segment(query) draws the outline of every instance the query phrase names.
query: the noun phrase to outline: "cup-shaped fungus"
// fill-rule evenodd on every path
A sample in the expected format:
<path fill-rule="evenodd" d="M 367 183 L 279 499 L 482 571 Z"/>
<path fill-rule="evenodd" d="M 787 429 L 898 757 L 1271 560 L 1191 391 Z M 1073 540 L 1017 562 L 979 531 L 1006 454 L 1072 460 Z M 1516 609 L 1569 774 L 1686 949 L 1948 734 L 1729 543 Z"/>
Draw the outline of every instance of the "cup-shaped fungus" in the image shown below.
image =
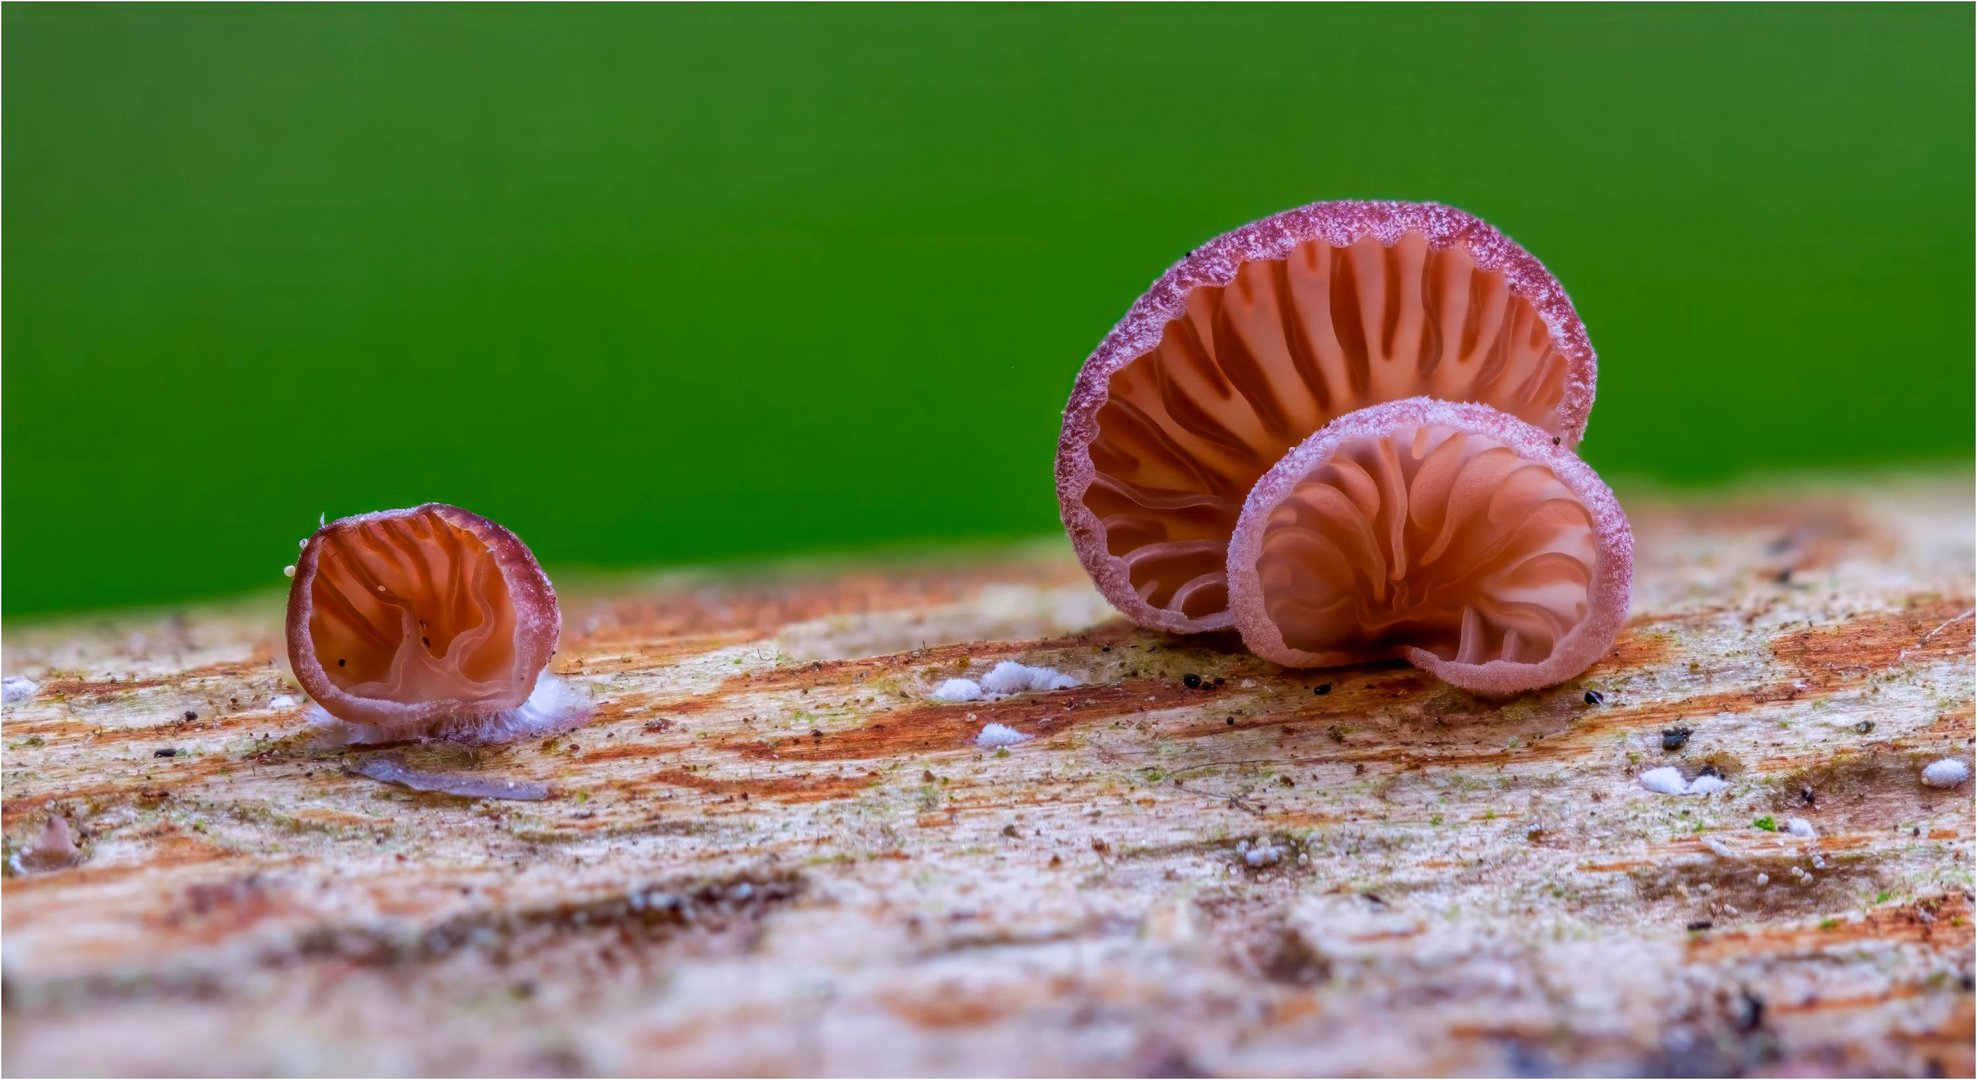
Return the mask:
<path fill-rule="evenodd" d="M 1417 396 L 1484 403 L 1539 427 L 1570 449 L 1580 441 L 1594 397 L 1595 356 L 1581 323 L 1557 280 L 1523 248 L 1468 213 L 1434 203 L 1325 202 L 1294 209 L 1222 235 L 1180 260 L 1141 297 L 1083 365 L 1067 408 L 1056 468 L 1060 511 L 1077 551 L 1102 593 L 1141 625 L 1185 633 L 1231 625 L 1225 571 L 1227 545 L 1245 498 L 1257 479 L 1293 447 L 1334 419 L 1367 406 Z"/>
<path fill-rule="evenodd" d="M 306 541 L 296 565 L 287 608 L 288 651 L 294 674 L 311 697 L 331 716 L 389 737 L 435 736 L 473 741 L 492 741 L 534 732 L 570 713 L 569 693 L 548 691 L 555 681 L 544 674 L 559 637 L 561 617 L 553 587 L 524 543 L 500 524 L 456 507 L 432 502 L 419 507 L 362 514 L 327 523 Z"/>
<path fill-rule="evenodd" d="M 1375 406 L 1341 418 L 1291 451 L 1260 479 L 1246 501 L 1227 554 L 1232 611 L 1246 645 L 1259 656 L 1290 666 L 1328 666 L 1398 656 L 1461 688 L 1501 696 L 1557 683 L 1582 673 L 1610 647 L 1628 611 L 1633 539 L 1627 520 L 1604 482 L 1550 433 L 1486 406 L 1417 398 Z"/>

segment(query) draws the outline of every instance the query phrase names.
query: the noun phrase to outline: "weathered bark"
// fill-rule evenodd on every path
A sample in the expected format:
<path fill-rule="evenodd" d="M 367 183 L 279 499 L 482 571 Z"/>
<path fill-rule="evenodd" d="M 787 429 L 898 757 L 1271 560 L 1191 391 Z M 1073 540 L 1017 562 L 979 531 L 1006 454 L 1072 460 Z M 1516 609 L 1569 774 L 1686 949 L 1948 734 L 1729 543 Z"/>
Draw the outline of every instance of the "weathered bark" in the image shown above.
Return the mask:
<path fill-rule="evenodd" d="M 1135 631 L 1108 613 L 1058 543 L 897 565 L 787 567 L 755 575 L 681 575 L 569 588 L 559 672 L 599 703 L 596 719 L 568 736 L 502 749 L 394 748 L 407 765 L 550 785 L 546 801 L 479 801 L 389 787 L 350 771 L 379 750 L 319 749 L 279 661 L 279 603 L 13 630 L 5 669 L 41 685 L 5 715 L 4 818 L 9 854 L 25 854 L 55 813 L 77 828 L 77 866 L 11 875 L 4 886 L 5 1069 L 11 1073 L 351 1072 L 1250 1073 L 1541 1071 L 1971 1073 L 1972 797 L 1919 782 L 1927 761 L 1970 757 L 1973 732 L 1971 482 L 1962 477 L 1695 502 L 1630 500 L 1640 543 L 1634 620 L 1608 659 L 1575 683 L 1500 704 L 1481 702 L 1400 665 L 1289 673 L 1251 659 L 1228 637 L 1185 639 Z M 1055 666 L 1083 687 L 959 705 L 929 700 L 939 680 L 1008 658 Z M 1731 786 L 1713 796 L 1655 795 L 1635 777 L 1659 765 L 1719 769 Z M 974 735 L 993 720 L 1034 737 L 1004 753 L 976 749 Z"/>

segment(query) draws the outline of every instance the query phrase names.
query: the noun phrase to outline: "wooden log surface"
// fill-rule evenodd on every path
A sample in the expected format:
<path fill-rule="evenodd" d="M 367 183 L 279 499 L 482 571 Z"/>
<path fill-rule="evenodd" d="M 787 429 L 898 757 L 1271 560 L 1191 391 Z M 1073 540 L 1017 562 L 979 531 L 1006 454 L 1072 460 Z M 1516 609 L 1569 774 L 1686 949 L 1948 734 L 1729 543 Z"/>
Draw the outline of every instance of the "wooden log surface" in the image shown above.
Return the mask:
<path fill-rule="evenodd" d="M 1576 682 L 1505 702 L 1480 701 L 1397 664 L 1294 673 L 1252 659 L 1228 636 L 1185 639 L 1131 629 L 1104 607 L 1061 542 L 917 558 L 565 583 L 566 633 L 554 670 L 597 703 L 595 719 L 567 735 L 504 748 L 324 746 L 281 662 L 278 600 L 8 628 L 4 671 L 38 685 L 5 710 L 4 1067 L 8 1073 L 1443 1073 L 1972 1073 L 1972 789 L 1924 786 L 1924 765 L 1973 753 L 1972 489 L 1969 476 L 1805 485 L 1710 499 L 1628 498 L 1640 545 L 1633 619 L 1610 656 Z M 543 801 L 470 799 L 387 786 L 352 771 L 383 752 L 415 768 L 547 784 Z M 934 702 L 933 686 L 1004 660 L 1053 666 L 1083 685 L 987 702 Z M 1721 772 L 1729 788 L 1715 795 L 1658 795 L 1636 777 L 1661 765 Z M 1031 737 L 1002 751 L 975 745 L 991 721 Z M 74 828 L 76 864 L 47 832 L 52 815 Z"/>

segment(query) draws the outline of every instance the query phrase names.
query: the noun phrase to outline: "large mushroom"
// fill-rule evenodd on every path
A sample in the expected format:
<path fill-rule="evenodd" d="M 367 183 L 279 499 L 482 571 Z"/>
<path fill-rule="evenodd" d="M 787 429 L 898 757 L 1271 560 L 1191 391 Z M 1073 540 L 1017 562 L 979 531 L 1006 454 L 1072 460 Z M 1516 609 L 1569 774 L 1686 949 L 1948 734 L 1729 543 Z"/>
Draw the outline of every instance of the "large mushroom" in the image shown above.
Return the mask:
<path fill-rule="evenodd" d="M 1610 648 L 1627 614 L 1632 565 L 1632 530 L 1611 492 L 1592 470 L 1545 431 L 1488 407 L 1418 398 L 1371 407 L 1341 418 L 1291 451 L 1262 477 L 1247 498 L 1226 556 L 1232 609 L 1246 646 L 1265 659 L 1296 667 L 1341 665 L 1396 655 L 1453 684 L 1482 694 L 1509 694 L 1553 684 L 1580 674 Z"/>
<path fill-rule="evenodd" d="M 1181 259 L 1142 296 L 1086 362 L 1074 386 L 1060 440 L 1056 472 L 1061 514 L 1080 557 L 1104 596 L 1137 623 L 1180 633 L 1231 626 L 1226 575 L 1228 544 L 1249 489 L 1286 452 L 1337 418 L 1364 407 L 1416 396 L 1482 402 L 1537 427 L 1569 449 L 1580 441 L 1594 397 L 1595 357 L 1579 319 L 1558 282 L 1532 255 L 1485 223 L 1462 211 L 1432 203 L 1322 202 L 1282 213 L 1222 235 Z"/>

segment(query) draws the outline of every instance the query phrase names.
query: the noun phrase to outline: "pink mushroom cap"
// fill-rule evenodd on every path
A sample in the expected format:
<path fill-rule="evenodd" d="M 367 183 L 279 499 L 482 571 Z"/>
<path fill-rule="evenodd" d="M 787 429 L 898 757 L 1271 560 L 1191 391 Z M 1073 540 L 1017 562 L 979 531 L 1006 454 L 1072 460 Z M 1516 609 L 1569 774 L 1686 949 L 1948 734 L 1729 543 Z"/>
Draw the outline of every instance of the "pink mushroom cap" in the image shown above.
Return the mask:
<path fill-rule="evenodd" d="M 1418 398 L 1370 407 L 1341 418 L 1291 451 L 1258 482 L 1247 499 L 1227 553 L 1232 610 L 1245 644 L 1260 657 L 1293 667 L 1331 666 L 1398 656 L 1457 686 L 1483 695 L 1509 695 L 1558 683 L 1579 675 L 1607 652 L 1628 615 L 1633 543 L 1629 522 L 1606 484 L 1554 435 L 1486 406 Z"/>
<path fill-rule="evenodd" d="M 1313 203 L 1239 228 L 1198 247 L 1159 278 L 1097 347 L 1077 376 L 1064 420 L 1055 469 L 1061 515 L 1078 555 L 1103 595 L 1139 625 L 1182 633 L 1231 626 L 1224 566 L 1227 541 L 1249 488 L 1282 454 L 1337 417 L 1366 406 L 1420 395 L 1490 404 L 1542 428 L 1570 449 L 1580 442 L 1595 395 L 1596 358 L 1581 322 L 1557 279 L 1523 248 L 1473 215 L 1435 203 L 1341 201 Z"/>
<path fill-rule="evenodd" d="M 562 621 L 554 589 L 527 546 L 504 526 L 454 506 L 431 502 L 414 508 L 366 513 L 329 522 L 308 539 L 296 564 L 287 607 L 287 645 L 293 672 L 306 692 L 332 717 L 399 736 L 422 735 L 450 722 L 470 723 L 511 712 L 527 702 L 555 649 Z"/>

